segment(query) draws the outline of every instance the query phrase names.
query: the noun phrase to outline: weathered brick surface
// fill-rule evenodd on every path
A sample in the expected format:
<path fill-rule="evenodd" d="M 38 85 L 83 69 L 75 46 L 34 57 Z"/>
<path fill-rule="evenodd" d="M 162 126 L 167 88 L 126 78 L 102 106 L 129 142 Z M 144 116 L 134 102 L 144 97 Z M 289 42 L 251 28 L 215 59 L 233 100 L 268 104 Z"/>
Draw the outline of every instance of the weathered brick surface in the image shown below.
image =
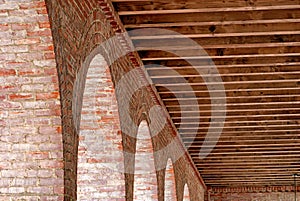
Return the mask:
<path fill-rule="evenodd" d="M 78 200 L 121 200 L 125 201 L 125 184 L 124 175 L 122 171 L 123 160 L 122 149 L 122 139 L 119 122 L 117 107 L 117 103 L 115 98 L 113 86 L 109 69 L 103 57 L 97 54 L 93 59 L 88 69 L 83 97 L 79 136 L 79 154 L 78 158 L 77 185 L 78 183 L 77 194 Z"/>
<path fill-rule="evenodd" d="M 151 119 L 151 108 L 160 105 L 152 85 L 146 87 L 149 83 L 145 77 L 145 72 L 139 70 L 129 82 L 119 85 L 124 79 L 139 63 L 134 53 L 119 57 L 114 63 L 117 52 L 123 52 L 127 42 L 122 41 L 122 36 L 115 34 L 120 32 L 117 21 L 109 4 L 104 1 L 87 1 L 71 0 L 65 1 L 47 0 L 46 2 L 49 10 L 55 47 L 56 59 L 58 68 L 62 109 L 65 169 L 64 175 L 65 193 L 65 200 L 71 200 L 76 199 L 77 173 L 82 176 L 78 182 L 79 187 L 93 175 L 81 174 L 92 164 L 100 164 L 101 159 L 93 157 L 89 158 L 88 146 L 82 146 L 87 137 L 80 134 L 80 120 L 88 113 L 81 113 L 81 107 L 86 102 L 82 99 L 84 92 L 84 85 L 76 85 L 76 82 L 85 83 L 86 77 L 87 65 L 96 54 L 101 54 L 110 65 L 110 70 L 113 84 L 116 88 L 116 97 L 120 115 L 120 127 L 122 131 L 122 140 L 124 152 L 132 154 L 125 155 L 125 187 L 127 200 L 133 200 L 134 168 L 135 164 L 132 156 L 135 152 L 137 128 L 142 119 L 151 122 L 149 126 L 153 145 L 154 152 L 161 150 L 154 158 L 158 167 L 164 169 L 168 158 L 174 158 L 174 165 L 176 184 L 176 189 L 178 193 L 178 200 L 182 199 L 185 182 L 194 187 L 191 191 L 191 200 L 203 200 L 203 184 L 189 157 L 184 151 L 178 137 L 173 137 L 177 134 L 169 119 L 167 123 Z M 93 188 L 87 188 L 84 193 L 82 189 L 77 196 L 88 196 L 92 194 L 98 196 L 109 195 L 110 189 L 104 189 L 103 195 L 95 193 Z M 158 178 L 158 198 L 162 201 L 164 188 L 163 177 Z M 115 40 L 100 48 L 103 42 L 115 36 Z M 111 121 L 116 118 L 107 116 L 102 119 L 103 123 Z M 79 152 L 80 158 L 77 172 L 77 157 L 78 153 L 77 147 L 80 142 Z M 136 89 L 133 88 L 144 82 L 146 86 Z M 100 184 L 110 180 L 96 180 Z M 167 115 L 158 110 L 157 115 Z M 129 111 L 123 111 L 128 105 Z M 84 125 L 88 127 L 89 123 Z"/>
<path fill-rule="evenodd" d="M 164 193 L 165 201 L 169 201 L 176 200 L 177 198 L 176 191 L 176 187 L 174 171 L 173 165 L 171 159 L 168 159 L 167 166 L 166 165 L 165 182 L 165 189 Z"/>
<path fill-rule="evenodd" d="M 46 55 L 53 55 L 53 44 L 45 2 L 41 0 L 5 0 L 0 2 L 0 200 L 63 200 L 63 164 L 60 109 L 60 102 L 58 90 L 58 78 L 56 68 L 55 60 Z"/>
<path fill-rule="evenodd" d="M 160 101 L 154 87 L 149 85 L 145 71 L 139 67 L 141 62 L 133 52 L 120 57 L 116 54 L 129 47 L 121 34 L 123 30 L 109 3 L 104 0 L 92 0 L 88 1 L 76 0 L 0 0 L 0 200 L 39 200 L 43 201 L 76 200 L 77 195 L 79 200 L 134 200 L 175 200 L 175 191 L 178 200 L 203 200 L 205 187 L 190 158 L 183 148 L 175 128 L 166 112 L 159 109 Z M 293 187 L 237 187 L 235 188 L 209 188 L 206 200 L 211 201 L 268 201 L 279 200 L 288 201 L 294 199 Z M 150 177 L 133 173 L 142 170 L 144 158 L 138 157 L 142 152 L 153 153 L 149 169 L 157 169 Z M 139 139 L 139 125 L 144 120 L 148 122 L 151 139 Z M 101 54 L 108 63 L 114 63 L 108 68 L 96 64 L 89 68 L 90 63 L 96 54 Z M 101 48 L 98 48 L 110 38 L 115 38 L 112 42 Z M 130 74 L 129 79 L 123 82 L 125 77 Z M 95 93 L 95 84 L 99 86 Z M 170 166 L 170 158 L 174 162 Z M 92 70 L 87 74 L 88 69 Z M 118 167 L 120 171 L 115 171 Z"/>
<path fill-rule="evenodd" d="M 216 188 L 218 187 L 208 189 L 208 195 L 206 198 L 207 201 L 293 201 L 295 200 L 294 187 L 295 186 L 285 186 L 263 187 L 246 187 L 238 186 L 240 187 L 224 188 Z M 297 195 L 297 199 L 300 199 L 300 197 L 299 193 Z M 299 187 L 298 190 L 299 191 Z"/>
<path fill-rule="evenodd" d="M 158 200 L 156 171 L 154 161 L 153 149 L 150 132 L 146 121 L 142 121 L 139 125 L 137 134 L 136 151 L 135 155 L 134 174 L 134 190 L 133 195 L 134 193 L 133 200 L 135 201 L 154 200 Z"/>

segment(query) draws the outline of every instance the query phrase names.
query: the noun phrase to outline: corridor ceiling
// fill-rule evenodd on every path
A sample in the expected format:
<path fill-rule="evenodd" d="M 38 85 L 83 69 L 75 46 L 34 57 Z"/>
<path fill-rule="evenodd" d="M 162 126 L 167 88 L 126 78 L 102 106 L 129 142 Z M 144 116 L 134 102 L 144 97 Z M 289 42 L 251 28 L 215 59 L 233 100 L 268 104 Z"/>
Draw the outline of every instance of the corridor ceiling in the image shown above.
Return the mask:
<path fill-rule="evenodd" d="M 114 7 L 131 38 L 151 78 L 195 164 L 207 186 L 227 186 L 254 185 L 265 186 L 293 184 L 293 174 L 300 173 L 300 0 L 135 0 L 112 0 Z M 209 155 L 203 156 L 199 155 L 200 149 Z"/>

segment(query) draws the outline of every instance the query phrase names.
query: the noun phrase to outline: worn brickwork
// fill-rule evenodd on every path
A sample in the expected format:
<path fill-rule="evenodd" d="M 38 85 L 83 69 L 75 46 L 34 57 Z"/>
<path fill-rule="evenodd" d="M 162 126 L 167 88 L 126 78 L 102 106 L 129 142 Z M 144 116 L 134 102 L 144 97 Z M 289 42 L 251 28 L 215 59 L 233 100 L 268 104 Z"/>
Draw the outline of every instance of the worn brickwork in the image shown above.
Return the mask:
<path fill-rule="evenodd" d="M 174 170 L 171 159 L 168 159 L 167 166 L 166 166 L 165 183 L 165 189 L 164 193 L 165 201 L 170 201 L 175 200 L 177 199 L 176 192 L 176 185 L 175 181 Z"/>
<path fill-rule="evenodd" d="M 161 102 L 154 87 L 150 83 L 144 70 L 139 67 L 141 62 L 134 52 L 123 56 L 120 52 L 125 52 L 129 45 L 120 33 L 124 31 L 110 4 L 103 0 L 84 1 L 80 0 L 0 0 L 0 200 L 87 200 L 133 200 L 135 194 L 134 183 L 149 184 L 136 199 L 159 200 L 174 200 L 176 191 L 177 200 L 203 201 L 205 186 L 190 157 L 186 152 L 175 128 L 165 110 L 160 108 Z M 276 200 L 289 201 L 294 199 L 293 187 L 272 187 L 264 188 L 239 187 L 235 188 L 210 188 L 207 193 L 206 201 L 272 201 Z M 153 151 L 153 162 L 156 170 L 151 181 L 144 177 L 133 173 L 143 166 L 133 158 L 142 150 L 138 141 L 139 125 L 143 120 L 147 121 L 151 138 L 146 140 L 149 146 L 144 146 L 145 152 Z M 102 54 L 102 60 L 95 63 L 93 60 L 97 54 Z M 100 86 L 97 92 L 93 91 L 95 84 Z M 165 193 L 171 189 L 175 190 L 171 194 Z M 171 160 L 173 168 L 166 164 Z M 98 65 L 105 60 L 107 65 Z M 110 43 L 104 43 L 111 38 Z"/>
<path fill-rule="evenodd" d="M 80 125 L 79 138 L 79 149 L 77 179 L 77 190 L 78 200 L 106 200 L 125 201 L 125 184 L 124 175 L 121 168 L 123 164 L 122 145 L 122 139 L 119 122 L 117 104 L 115 97 L 109 69 L 104 59 L 101 55 L 96 55 L 93 59 L 88 69 L 83 97 L 83 102 Z"/>
<path fill-rule="evenodd" d="M 151 137 L 148 125 L 146 121 L 142 121 L 139 126 L 137 135 L 136 150 L 135 157 L 134 180 L 134 196 L 133 200 L 135 201 L 154 200 L 158 200 L 157 188 L 157 184 L 156 171 L 154 161 L 153 148 L 152 144 Z"/>
<path fill-rule="evenodd" d="M 208 201 L 293 201 L 295 200 L 294 187 L 292 186 L 277 186 L 273 187 L 243 187 L 221 188 L 209 188 L 208 191 L 208 195 L 206 199 Z M 297 195 L 297 200 L 299 200 L 300 198 L 299 192 Z"/>
<path fill-rule="evenodd" d="M 194 187 L 191 193 L 191 200 L 203 200 L 204 187 L 199 175 L 192 164 L 188 155 L 184 151 L 175 129 L 171 124 L 170 119 L 165 122 L 160 122 L 158 117 L 155 121 L 151 117 L 151 108 L 160 104 L 153 88 L 145 77 L 145 72 L 141 69 L 132 74 L 130 82 L 123 82 L 125 77 L 131 74 L 132 70 L 138 66 L 139 62 L 133 53 L 127 55 L 115 56 L 119 52 L 123 52 L 126 45 L 126 41 L 122 41 L 122 35 L 115 34 L 122 31 L 119 27 L 110 5 L 102 1 L 89 1 L 70 0 L 66 1 L 46 1 L 50 16 L 55 47 L 57 65 L 59 74 L 60 88 L 62 103 L 62 114 L 65 164 L 65 200 L 71 200 L 76 199 L 77 157 L 77 149 L 79 136 L 82 99 L 84 92 L 84 87 L 75 84 L 77 79 L 79 83 L 84 83 L 86 78 L 87 65 L 96 54 L 101 54 L 110 65 L 110 69 L 112 80 L 116 89 L 116 95 L 120 116 L 120 125 L 122 132 L 122 142 L 125 153 L 134 153 L 125 155 L 125 176 L 126 200 L 133 200 L 133 192 L 134 176 L 132 171 L 134 168 L 134 161 L 132 157 L 135 152 L 135 148 L 137 128 L 143 118 L 152 123 L 149 125 L 152 138 L 154 152 L 162 150 L 160 154 L 155 155 L 155 162 L 165 167 L 168 158 L 174 157 L 175 161 L 174 166 L 178 173 L 174 178 L 178 179 L 176 189 L 182 200 L 184 184 L 188 182 Z M 162 170 L 158 175 L 158 197 L 161 201 L 163 198 L 161 193 L 164 189 L 162 181 L 164 177 L 160 177 Z M 103 43 L 110 38 L 116 39 L 103 46 Z M 167 114 L 160 111 L 156 114 L 165 116 Z M 82 68 L 84 68 L 83 73 L 80 73 Z M 123 109 L 129 107 L 128 111 Z"/>
<path fill-rule="evenodd" d="M 43 0 L 1 0 L 0 3 L 0 200 L 63 200 L 63 166 L 60 101 L 58 89 L 58 79 L 53 49 L 53 45 L 50 26 L 45 3 Z"/>

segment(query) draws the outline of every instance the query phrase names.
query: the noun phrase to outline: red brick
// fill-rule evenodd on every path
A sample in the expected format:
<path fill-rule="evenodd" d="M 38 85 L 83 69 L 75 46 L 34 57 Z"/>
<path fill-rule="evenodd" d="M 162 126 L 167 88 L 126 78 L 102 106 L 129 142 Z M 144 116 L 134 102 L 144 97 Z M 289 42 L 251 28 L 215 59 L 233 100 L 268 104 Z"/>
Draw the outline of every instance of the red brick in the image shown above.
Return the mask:
<path fill-rule="evenodd" d="M 47 22 L 39 22 L 39 28 L 50 28 L 50 23 L 46 21 Z M 44 11 L 45 10 L 46 12 L 46 9 L 42 10 Z"/>
<path fill-rule="evenodd" d="M 31 30 L 35 27 L 34 26 L 33 24 L 26 24 L 15 23 L 11 24 L 11 29 L 15 31 L 18 30 Z"/>
<path fill-rule="evenodd" d="M 51 31 L 48 29 L 44 29 L 46 30 L 34 31 L 29 31 L 27 32 L 27 36 L 31 37 L 34 36 L 40 37 L 43 36 L 51 36 Z"/>
<path fill-rule="evenodd" d="M 12 94 L 8 95 L 9 99 L 12 100 L 16 101 L 23 100 L 29 100 L 33 99 L 33 94 L 23 93 L 19 93 L 21 94 Z"/>
<path fill-rule="evenodd" d="M 7 62 L 6 65 L 8 68 L 13 68 L 18 69 L 18 72 L 22 71 L 24 68 L 29 68 L 27 67 L 32 66 L 32 63 L 30 62 L 18 62 L 14 61 L 12 62 Z M 23 74 L 19 74 L 17 75 L 21 75 Z"/>
<path fill-rule="evenodd" d="M 13 69 L 8 69 L 0 68 L 0 76 L 7 76 L 16 75 L 16 71 Z"/>
<path fill-rule="evenodd" d="M 31 45 L 29 49 L 32 51 L 52 51 L 54 49 L 53 46 L 54 45 L 43 44 L 39 44 L 37 45 Z M 49 59 L 47 58 L 45 57 L 45 59 Z M 46 53 L 45 54 L 46 56 Z"/>
<path fill-rule="evenodd" d="M 44 57 L 45 55 L 45 59 L 54 59 L 55 58 L 55 54 L 52 52 L 50 53 L 45 53 Z M 53 48 L 53 47 L 52 46 L 52 48 Z"/>
<path fill-rule="evenodd" d="M 31 187 L 27 189 L 28 194 L 29 193 L 40 194 L 52 194 L 53 192 L 53 187 Z"/>
<path fill-rule="evenodd" d="M 9 30 L 9 28 L 8 24 L 0 24 L 0 31 L 5 31 Z"/>
<path fill-rule="evenodd" d="M 22 76 L 33 75 L 43 75 L 44 71 L 42 69 L 34 68 L 28 68 L 24 67 L 26 68 L 22 68 L 18 70 L 18 75 Z M 27 67 L 27 63 L 25 63 L 26 65 Z"/>
<path fill-rule="evenodd" d="M 28 39 L 23 39 L 15 40 L 15 44 L 18 45 L 26 45 L 24 44 L 28 45 L 35 44 L 39 44 L 40 42 L 40 38 L 26 38 Z"/>
<path fill-rule="evenodd" d="M 47 14 L 47 12 L 46 7 L 45 9 L 41 9 L 37 10 L 37 13 L 40 14 Z"/>
<path fill-rule="evenodd" d="M 37 160 L 45 159 L 49 159 L 49 153 L 47 152 L 32 152 L 28 154 L 31 156 L 30 157 L 34 160 L 39 159 Z"/>
<path fill-rule="evenodd" d="M 39 166 L 40 164 L 41 168 L 47 168 L 45 169 L 50 168 L 56 168 L 60 169 L 63 168 L 63 162 L 61 161 L 54 160 L 52 161 L 40 161 Z"/>
<path fill-rule="evenodd" d="M 45 100 L 58 99 L 59 97 L 59 92 L 53 92 L 49 93 L 38 93 L 36 96 L 36 100 Z"/>

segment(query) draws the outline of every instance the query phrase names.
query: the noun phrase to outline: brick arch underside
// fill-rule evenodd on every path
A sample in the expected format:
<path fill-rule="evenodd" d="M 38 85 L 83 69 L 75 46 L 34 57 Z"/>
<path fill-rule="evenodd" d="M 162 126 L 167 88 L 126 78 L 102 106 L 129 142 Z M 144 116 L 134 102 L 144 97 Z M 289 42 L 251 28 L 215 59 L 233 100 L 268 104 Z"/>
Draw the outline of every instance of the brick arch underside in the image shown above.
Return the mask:
<path fill-rule="evenodd" d="M 178 186 L 177 190 L 178 198 L 182 198 L 184 185 L 188 181 L 194 188 L 190 190 L 191 194 L 191 200 L 203 200 L 204 186 L 187 153 L 183 150 L 182 143 L 177 135 L 176 131 L 168 119 L 165 125 L 159 125 L 162 123 L 151 119 L 151 108 L 158 105 L 157 97 L 153 91 L 153 87 L 149 86 L 143 75 L 145 74 L 144 70 L 140 68 L 135 68 L 132 58 L 128 55 L 120 57 L 116 62 L 112 63 L 115 52 L 122 51 L 123 44 L 118 39 L 104 47 L 102 47 L 103 42 L 115 35 L 115 30 L 116 22 L 112 21 L 113 16 L 108 4 L 103 1 L 91 0 L 93 1 L 69 0 L 64 1 L 52 0 L 46 0 L 53 35 L 59 80 L 61 98 L 64 162 L 64 178 L 65 200 L 76 200 L 77 179 L 78 136 L 79 120 L 81 109 L 83 91 L 84 87 L 79 87 L 74 90 L 74 84 L 76 79 L 82 79 L 82 84 L 86 77 L 78 77 L 79 72 L 87 58 L 100 54 L 104 57 L 107 63 L 111 63 L 110 70 L 114 86 L 118 86 L 130 71 L 134 77 L 128 85 L 121 84 L 122 87 L 116 87 L 116 98 L 118 102 L 119 110 L 125 103 L 129 105 L 129 111 L 120 110 L 120 124 L 122 132 L 122 140 L 124 152 L 132 154 L 125 154 L 125 178 L 126 200 L 133 200 L 133 184 L 134 176 L 132 172 L 134 168 L 134 158 L 137 128 L 142 118 L 146 118 L 150 124 L 150 132 L 157 134 L 152 137 L 154 150 L 161 150 L 155 157 L 156 164 L 160 167 L 157 171 L 158 183 L 158 199 L 163 201 L 164 181 L 163 183 L 164 173 L 163 166 L 165 167 L 168 158 L 174 158 L 174 168 L 178 174 L 175 177 Z M 160 116 L 166 116 L 163 110 L 156 113 Z M 138 86 L 138 88 L 132 92 L 132 86 Z M 140 83 L 146 83 L 145 86 L 139 86 Z M 75 95 L 75 91 L 77 99 L 73 99 Z M 128 94 L 132 95 L 128 99 Z M 127 125 L 135 125 L 130 127 Z"/>

